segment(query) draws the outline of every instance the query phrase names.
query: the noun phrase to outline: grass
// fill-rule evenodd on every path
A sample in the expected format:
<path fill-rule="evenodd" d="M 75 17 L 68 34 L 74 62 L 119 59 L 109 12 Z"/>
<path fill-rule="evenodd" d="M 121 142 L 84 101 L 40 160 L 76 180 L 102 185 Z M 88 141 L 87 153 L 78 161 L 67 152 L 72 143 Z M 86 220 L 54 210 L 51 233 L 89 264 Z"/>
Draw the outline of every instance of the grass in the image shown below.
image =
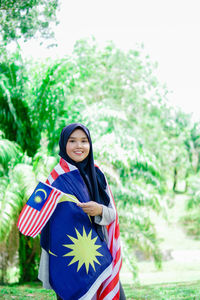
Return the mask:
<path fill-rule="evenodd" d="M 127 300 L 179 300 L 183 299 L 188 300 L 200 300 L 200 281 L 194 281 L 196 282 L 177 283 L 159 284 L 143 286 L 136 286 L 129 284 L 123 284 Z M 11 300 L 11 299 L 26 300 L 30 299 L 45 300 L 56 300 L 55 293 L 50 290 L 46 290 L 42 288 L 40 283 L 36 282 L 37 283 L 29 283 L 21 285 L 14 284 L 8 285 L 0 286 L 0 299 Z"/>

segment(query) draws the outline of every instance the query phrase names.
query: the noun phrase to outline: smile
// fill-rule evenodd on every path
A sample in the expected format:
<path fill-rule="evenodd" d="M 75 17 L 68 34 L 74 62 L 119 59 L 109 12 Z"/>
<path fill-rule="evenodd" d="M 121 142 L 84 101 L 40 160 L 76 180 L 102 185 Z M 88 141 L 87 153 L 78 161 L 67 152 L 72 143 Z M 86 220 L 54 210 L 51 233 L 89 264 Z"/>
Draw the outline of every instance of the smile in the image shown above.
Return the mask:
<path fill-rule="evenodd" d="M 84 153 L 81 151 L 75 151 L 74 153 L 77 155 L 82 155 Z"/>

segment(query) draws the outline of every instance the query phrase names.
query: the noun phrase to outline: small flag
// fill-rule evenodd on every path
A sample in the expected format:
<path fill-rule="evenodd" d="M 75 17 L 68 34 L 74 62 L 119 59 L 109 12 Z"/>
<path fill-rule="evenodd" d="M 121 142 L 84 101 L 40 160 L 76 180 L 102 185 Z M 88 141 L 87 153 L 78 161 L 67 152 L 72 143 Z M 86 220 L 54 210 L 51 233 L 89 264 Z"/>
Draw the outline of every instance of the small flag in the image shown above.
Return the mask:
<path fill-rule="evenodd" d="M 60 198 L 63 194 L 62 192 L 46 184 L 40 182 L 37 186 L 29 199 L 25 205 L 19 216 L 17 225 L 19 230 L 22 234 L 27 235 L 32 237 L 36 237 L 40 233 L 42 229 L 45 225 L 54 211 L 58 202 Z"/>

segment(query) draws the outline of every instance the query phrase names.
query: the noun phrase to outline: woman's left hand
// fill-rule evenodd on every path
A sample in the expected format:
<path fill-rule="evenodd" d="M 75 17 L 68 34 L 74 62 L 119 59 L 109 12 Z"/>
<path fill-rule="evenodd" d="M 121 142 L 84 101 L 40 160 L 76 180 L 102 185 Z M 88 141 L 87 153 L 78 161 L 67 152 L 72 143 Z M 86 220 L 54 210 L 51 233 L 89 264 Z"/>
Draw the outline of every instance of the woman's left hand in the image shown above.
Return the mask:
<path fill-rule="evenodd" d="M 100 216 L 102 215 L 102 211 L 103 211 L 102 205 L 99 204 L 93 201 L 88 201 L 90 202 L 84 203 L 78 202 L 77 205 L 78 206 L 82 208 L 84 212 L 91 216 L 95 216 L 100 215 Z"/>

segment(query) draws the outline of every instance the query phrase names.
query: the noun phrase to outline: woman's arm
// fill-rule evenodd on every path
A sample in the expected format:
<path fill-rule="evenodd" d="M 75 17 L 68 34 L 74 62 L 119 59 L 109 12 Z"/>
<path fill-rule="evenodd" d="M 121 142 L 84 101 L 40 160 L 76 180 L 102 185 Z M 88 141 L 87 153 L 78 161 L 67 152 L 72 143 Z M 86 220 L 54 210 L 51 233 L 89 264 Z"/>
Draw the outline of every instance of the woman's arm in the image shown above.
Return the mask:
<path fill-rule="evenodd" d="M 94 219 L 95 223 L 99 224 L 100 225 L 108 225 L 115 220 L 116 216 L 115 211 L 110 204 L 108 207 L 104 205 L 99 204 L 93 201 L 89 201 L 91 202 L 84 203 L 78 202 L 77 205 L 82 208 L 84 212 L 90 215 L 95 217 Z"/>
<path fill-rule="evenodd" d="M 94 221 L 96 223 L 100 225 L 108 225 L 116 219 L 116 215 L 115 210 L 111 207 L 109 207 L 102 205 L 102 215 L 99 215 L 95 216 Z"/>

